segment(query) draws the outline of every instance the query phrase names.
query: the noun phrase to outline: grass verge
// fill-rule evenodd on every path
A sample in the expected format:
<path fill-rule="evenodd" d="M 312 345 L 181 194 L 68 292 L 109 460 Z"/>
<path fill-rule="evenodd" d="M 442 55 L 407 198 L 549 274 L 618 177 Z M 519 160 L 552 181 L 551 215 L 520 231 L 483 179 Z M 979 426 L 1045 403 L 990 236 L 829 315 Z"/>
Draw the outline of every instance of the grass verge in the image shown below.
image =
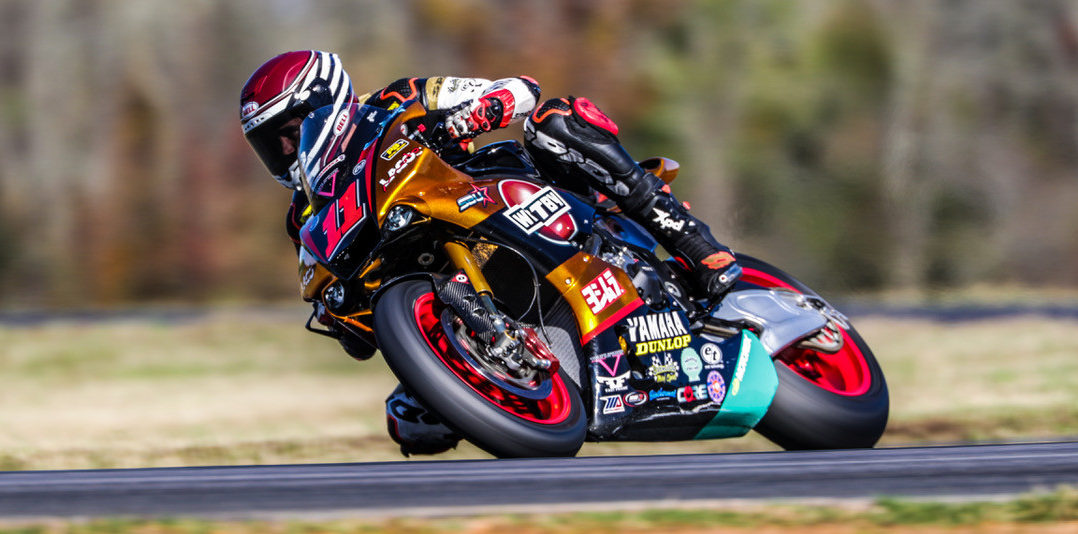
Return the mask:
<path fill-rule="evenodd" d="M 646 510 L 433 518 L 356 519 L 313 521 L 211 521 L 183 519 L 159 520 L 135 520 L 115 519 L 79 522 L 28 523 L 0 528 L 1 534 L 83 534 L 132 533 L 155 534 L 341 533 L 346 532 L 412 534 L 470 533 L 477 534 L 512 532 L 519 534 L 565 533 L 600 534 L 654 532 L 674 533 L 738 532 L 769 533 L 847 533 L 906 532 L 1069 533 L 1078 528 L 1078 491 L 1062 488 L 1052 493 L 1026 496 L 1006 502 L 933 503 L 884 498 L 868 505 L 850 506 L 759 504 L 700 509 L 650 509 Z"/>
<path fill-rule="evenodd" d="M 357 363 L 346 356 L 334 341 L 303 331 L 299 312 L 294 321 L 275 315 L 259 317 L 222 313 L 207 320 L 172 322 L 143 320 L 100 323 L 50 322 L 30 327 L 0 327 L 0 466 L 0 470 L 375 461 L 403 459 L 385 432 L 383 400 L 397 382 L 379 358 Z M 882 446 L 1012 439 L 1036 439 L 1078 434 L 1078 390 L 1071 379 L 1078 374 L 1076 321 L 1034 318 L 948 323 L 870 317 L 854 321 L 881 363 L 891 389 L 891 419 Z M 661 454 L 774 450 L 774 446 L 754 433 L 742 438 L 703 442 L 586 444 L 581 455 Z M 465 443 L 438 459 L 487 458 L 485 453 Z"/>

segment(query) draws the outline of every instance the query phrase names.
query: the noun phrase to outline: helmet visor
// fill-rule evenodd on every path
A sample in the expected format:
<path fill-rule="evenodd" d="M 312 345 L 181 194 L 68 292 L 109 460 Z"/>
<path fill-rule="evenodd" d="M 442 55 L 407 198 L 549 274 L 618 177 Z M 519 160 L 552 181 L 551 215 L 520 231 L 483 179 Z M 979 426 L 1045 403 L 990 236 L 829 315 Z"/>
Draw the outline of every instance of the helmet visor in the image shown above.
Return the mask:
<path fill-rule="evenodd" d="M 286 115 L 274 119 L 252 130 L 246 134 L 246 138 L 257 155 L 272 174 L 280 180 L 288 177 L 290 166 L 296 161 L 299 124 L 289 125 L 289 121 L 294 118 Z M 293 139 L 291 150 L 286 154 L 284 136 Z"/>
<path fill-rule="evenodd" d="M 359 164 L 365 148 L 380 136 L 385 125 L 394 113 L 383 109 L 357 104 L 350 104 L 343 107 L 326 106 L 313 111 L 302 123 L 299 149 L 303 180 L 313 205 L 317 206 L 326 200 L 342 193 L 344 183 L 354 180 L 360 169 Z"/>

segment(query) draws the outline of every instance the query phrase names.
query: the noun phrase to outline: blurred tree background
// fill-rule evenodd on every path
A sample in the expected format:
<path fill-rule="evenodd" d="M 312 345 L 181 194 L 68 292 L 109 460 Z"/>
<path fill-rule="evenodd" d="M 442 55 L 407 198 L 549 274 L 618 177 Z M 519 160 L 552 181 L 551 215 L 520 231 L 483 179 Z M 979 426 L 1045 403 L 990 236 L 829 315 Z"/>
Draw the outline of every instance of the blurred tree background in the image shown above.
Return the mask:
<path fill-rule="evenodd" d="M 274 183 L 247 147 L 238 126 L 238 93 L 250 73 L 269 57 L 287 50 L 314 48 L 339 52 L 361 93 L 400 77 L 448 74 L 494 78 L 526 73 L 540 80 L 545 96 L 586 95 L 620 123 L 623 142 L 637 158 L 663 154 L 683 164 L 675 189 L 726 243 L 779 264 L 822 289 L 846 291 L 1007 283 L 1078 286 L 1078 15 L 1075 0 L 978 1 L 974 0 L 560 0 L 556 1 L 330 0 L 0 0 L 0 292 L 4 307 L 83 306 L 145 301 L 204 301 L 293 298 L 298 294 L 293 250 L 282 229 L 288 193 Z"/>

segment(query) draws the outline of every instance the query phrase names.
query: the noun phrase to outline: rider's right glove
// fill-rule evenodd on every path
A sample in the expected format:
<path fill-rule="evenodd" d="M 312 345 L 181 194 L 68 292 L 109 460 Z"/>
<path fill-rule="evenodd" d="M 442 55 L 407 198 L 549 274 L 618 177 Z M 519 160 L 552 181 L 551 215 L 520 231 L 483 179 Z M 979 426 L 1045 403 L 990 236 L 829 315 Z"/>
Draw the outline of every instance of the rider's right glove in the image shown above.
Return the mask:
<path fill-rule="evenodd" d="M 505 114 L 506 107 L 501 98 L 498 97 L 498 91 L 465 103 L 447 111 L 446 118 L 446 128 L 452 138 L 457 139 L 467 139 L 503 126 L 509 122 Z"/>

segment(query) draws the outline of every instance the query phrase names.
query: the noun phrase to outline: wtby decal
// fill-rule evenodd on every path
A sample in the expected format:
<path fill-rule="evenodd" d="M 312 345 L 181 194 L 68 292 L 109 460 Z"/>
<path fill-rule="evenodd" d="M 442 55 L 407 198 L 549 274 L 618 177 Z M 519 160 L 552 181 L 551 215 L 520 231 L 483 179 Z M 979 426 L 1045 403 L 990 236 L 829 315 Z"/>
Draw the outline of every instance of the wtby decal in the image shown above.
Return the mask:
<path fill-rule="evenodd" d="M 495 201 L 490 195 L 488 191 L 488 186 L 479 187 L 474 184 L 470 184 L 474 191 L 456 199 L 457 204 L 460 212 L 463 212 L 469 208 L 482 203 L 482 207 L 486 207 L 488 203 L 494 203 Z"/>
<path fill-rule="evenodd" d="M 394 181 L 396 177 L 418 157 L 424 150 L 422 147 L 416 147 L 404 154 L 389 170 L 385 178 L 379 180 L 379 184 L 383 187 L 383 191 L 388 190 L 388 185 Z"/>
<path fill-rule="evenodd" d="M 514 206 L 505 213 L 506 217 L 527 234 L 533 233 L 540 228 L 552 223 L 560 216 L 568 212 L 570 205 L 552 188 L 548 186 L 542 189 L 526 203 Z"/>
<path fill-rule="evenodd" d="M 635 355 L 643 355 L 687 348 L 691 338 L 678 312 L 665 312 L 657 314 L 651 314 L 628 318 L 625 333 L 627 346 L 631 346 Z"/>
<path fill-rule="evenodd" d="M 576 234 L 577 226 L 569 211 L 571 206 L 556 190 L 549 186 L 540 187 L 539 185 L 521 180 L 507 179 L 498 183 L 499 192 L 509 209 L 503 212 L 504 216 L 511 221 L 514 225 L 527 234 L 535 233 L 546 240 L 559 244 L 568 244 L 570 239 Z"/>
<path fill-rule="evenodd" d="M 602 414 L 620 413 L 625 411 L 625 407 L 621 395 L 612 395 L 610 396 L 604 396 L 600 397 L 600 402 L 603 406 L 602 410 Z"/>
<path fill-rule="evenodd" d="M 678 364 L 673 359 L 670 354 L 665 354 L 662 359 L 658 357 L 653 358 L 651 366 L 649 368 L 648 373 L 656 382 L 663 383 L 668 383 L 676 381 L 679 370 Z"/>
<path fill-rule="evenodd" d="M 626 292 L 619 283 L 611 270 L 607 268 L 598 276 L 580 289 L 585 301 L 592 313 L 597 315 L 608 307 L 612 303 Z"/>

